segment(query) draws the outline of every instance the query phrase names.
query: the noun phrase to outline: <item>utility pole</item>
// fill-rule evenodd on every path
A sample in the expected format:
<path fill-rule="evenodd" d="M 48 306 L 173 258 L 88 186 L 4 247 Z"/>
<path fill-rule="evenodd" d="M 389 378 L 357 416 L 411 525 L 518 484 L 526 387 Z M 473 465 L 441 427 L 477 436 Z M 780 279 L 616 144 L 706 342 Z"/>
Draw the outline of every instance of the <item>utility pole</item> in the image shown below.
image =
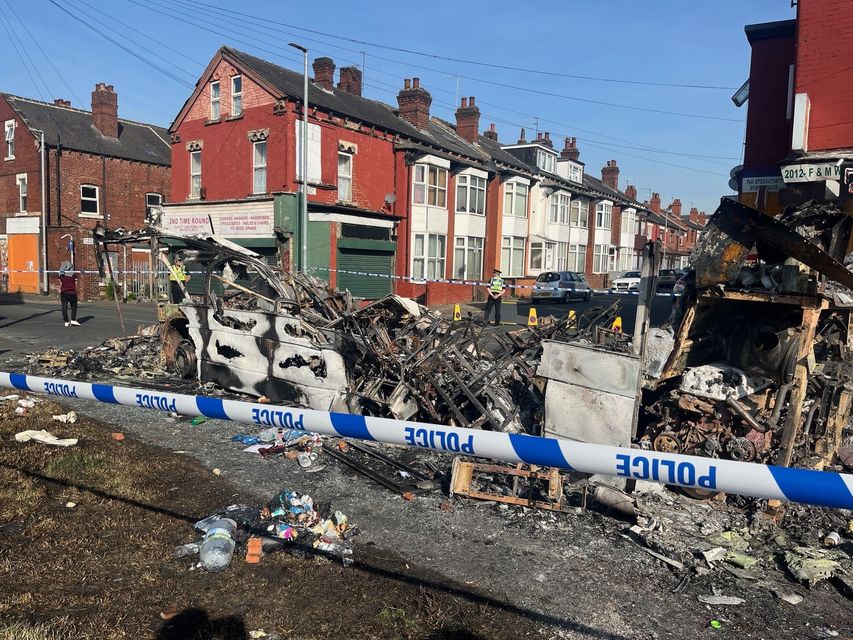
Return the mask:
<path fill-rule="evenodd" d="M 302 179 L 300 187 L 301 199 L 301 211 L 299 227 L 299 236 L 301 243 L 298 271 L 307 272 L 308 263 L 307 254 L 308 215 L 307 211 L 308 181 L 308 49 L 296 43 L 289 43 L 289 46 L 302 51 L 304 60 L 303 95 L 303 121 L 301 141 L 301 175 Z"/>

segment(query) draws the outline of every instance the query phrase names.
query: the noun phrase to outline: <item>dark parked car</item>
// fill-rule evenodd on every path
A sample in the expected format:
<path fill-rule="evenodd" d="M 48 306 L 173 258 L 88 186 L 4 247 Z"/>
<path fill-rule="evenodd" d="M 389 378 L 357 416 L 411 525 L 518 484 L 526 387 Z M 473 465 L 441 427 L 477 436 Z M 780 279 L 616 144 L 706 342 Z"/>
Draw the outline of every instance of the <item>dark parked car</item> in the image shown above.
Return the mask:
<path fill-rule="evenodd" d="M 680 278 L 682 274 L 678 271 L 673 269 L 660 269 L 658 277 L 658 289 L 672 289 Z"/>
<path fill-rule="evenodd" d="M 592 291 L 583 275 L 575 272 L 567 271 L 545 272 L 538 275 L 532 295 L 532 302 L 548 300 L 563 301 L 567 302 L 573 299 L 590 300 Z"/>

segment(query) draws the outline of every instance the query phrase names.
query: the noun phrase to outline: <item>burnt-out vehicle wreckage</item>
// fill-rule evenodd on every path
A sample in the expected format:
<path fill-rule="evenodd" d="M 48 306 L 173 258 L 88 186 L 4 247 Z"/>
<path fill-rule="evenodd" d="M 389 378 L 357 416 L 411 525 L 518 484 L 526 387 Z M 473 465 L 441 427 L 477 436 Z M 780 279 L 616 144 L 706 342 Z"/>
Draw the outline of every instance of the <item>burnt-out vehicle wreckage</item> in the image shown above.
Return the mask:
<path fill-rule="evenodd" d="M 392 295 L 359 307 L 348 292 L 334 291 L 322 280 L 273 268 L 253 252 L 215 236 L 168 236 L 153 226 L 138 233 L 95 231 L 96 244 L 102 251 L 115 244 L 148 242 L 161 261 L 180 254 L 195 282 L 179 304 L 159 304 L 163 364 L 180 375 L 234 391 L 311 408 L 426 421 L 748 461 L 827 468 L 844 440 L 853 398 L 852 282 L 851 217 L 835 206 L 808 203 L 777 219 L 729 199 L 723 199 L 695 252 L 682 296 L 673 298 L 673 312 L 666 329 L 650 329 L 648 318 L 660 256 L 660 245 L 648 244 L 633 338 L 608 330 L 619 306 L 593 307 L 580 315 L 506 333 L 448 319 L 408 299 Z"/>

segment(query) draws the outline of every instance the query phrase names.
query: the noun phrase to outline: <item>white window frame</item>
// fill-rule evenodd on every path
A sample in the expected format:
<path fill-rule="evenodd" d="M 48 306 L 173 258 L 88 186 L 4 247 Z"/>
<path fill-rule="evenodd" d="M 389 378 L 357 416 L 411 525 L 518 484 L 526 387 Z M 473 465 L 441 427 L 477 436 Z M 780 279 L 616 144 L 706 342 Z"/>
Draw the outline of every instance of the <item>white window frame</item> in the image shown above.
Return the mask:
<path fill-rule="evenodd" d="M 322 129 L 319 124 L 308 122 L 308 183 L 322 184 Z M 296 177 L 297 181 L 302 181 L 302 132 L 303 120 L 298 118 L 295 122 L 295 139 Z"/>
<path fill-rule="evenodd" d="M 571 181 L 579 184 L 582 183 L 583 174 L 580 166 L 575 164 L 571 164 L 570 175 L 570 179 Z"/>
<path fill-rule="evenodd" d="M 447 236 L 443 234 L 421 233 L 416 233 L 413 238 L 412 253 L 412 279 L 422 281 L 426 280 L 445 279 Z M 418 239 L 422 241 L 419 249 L 418 245 Z"/>
<path fill-rule="evenodd" d="M 484 216 L 485 210 L 487 181 L 484 177 L 462 173 L 456 176 L 456 212 Z"/>
<path fill-rule="evenodd" d="M 556 271 L 563 271 L 568 270 L 568 256 L 569 242 L 556 242 Z"/>
<path fill-rule="evenodd" d="M 577 228 L 588 228 L 589 209 L 585 202 L 581 200 L 575 199 L 571 201 L 570 208 L 571 208 L 570 219 L 570 226 Z"/>
<path fill-rule="evenodd" d="M 15 159 L 15 137 L 16 123 L 14 119 L 4 121 L 4 138 L 6 145 L 6 151 L 4 159 L 6 161 Z"/>
<path fill-rule="evenodd" d="M 413 179 L 412 200 L 413 204 L 419 204 L 447 209 L 447 201 L 448 169 L 429 164 L 418 163 L 414 165 L 412 173 Z"/>
<path fill-rule="evenodd" d="M 502 236 L 501 253 L 501 269 L 503 274 L 509 277 L 522 277 L 525 264 L 525 238 L 521 236 Z"/>
<path fill-rule="evenodd" d="M 210 82 L 210 121 L 218 121 L 221 117 L 221 85 L 219 81 Z"/>
<path fill-rule="evenodd" d="M 568 261 L 568 270 L 578 273 L 584 273 L 586 269 L 586 258 L 587 246 L 584 244 L 581 243 L 577 244 L 569 244 Z"/>
<path fill-rule="evenodd" d="M 607 201 L 603 201 L 596 204 L 596 228 L 607 230 L 611 229 L 612 215 L 612 203 Z"/>
<path fill-rule="evenodd" d="M 267 193 L 267 184 L 268 148 L 267 141 L 257 141 L 252 144 L 252 181 L 253 195 L 261 195 Z M 259 149 L 263 149 L 263 155 L 262 162 L 259 161 Z"/>
<path fill-rule="evenodd" d="M 159 193 L 155 192 L 150 192 L 145 194 L 145 210 L 147 215 L 150 208 L 154 207 L 161 206 L 163 202 L 163 195 Z M 151 201 L 154 196 L 157 201 L 155 205 Z"/>
<path fill-rule="evenodd" d="M 539 241 L 530 244 L 530 262 L 529 269 L 531 272 L 535 270 L 540 271 L 550 271 L 555 269 L 555 262 L 557 250 L 557 242 Z M 538 252 L 538 267 L 534 262 L 534 253 Z"/>
<path fill-rule="evenodd" d="M 28 205 L 28 184 L 27 173 L 16 174 L 16 184 L 18 187 L 19 203 L 18 213 L 26 213 Z"/>
<path fill-rule="evenodd" d="M 537 166 L 544 171 L 551 173 L 555 173 L 556 167 L 556 156 L 541 149 L 537 149 Z"/>
<path fill-rule="evenodd" d="M 91 184 L 80 184 L 80 217 L 93 217 L 102 218 L 102 215 L 100 211 L 100 190 L 99 186 Z M 83 211 L 83 201 L 88 202 L 95 202 L 95 211 Z M 90 197 L 84 197 L 83 192 L 83 188 L 91 188 L 95 190 L 95 194 L 94 198 Z"/>
<path fill-rule="evenodd" d="M 202 150 L 189 151 L 189 173 L 190 177 L 189 194 L 189 199 L 200 199 L 202 186 L 203 165 Z M 194 169 L 193 162 L 196 157 L 198 158 L 198 167 L 197 171 Z"/>
<path fill-rule="evenodd" d="M 528 185 L 515 181 L 506 181 L 504 189 L 503 215 L 516 217 L 527 218 L 527 205 L 530 189 Z M 519 216 L 519 202 L 523 213 Z"/>
<path fill-rule="evenodd" d="M 596 274 L 600 274 L 607 273 L 608 269 L 609 249 L 609 245 L 605 244 L 594 244 L 594 250 L 592 272 Z"/>
<path fill-rule="evenodd" d="M 242 115 L 243 111 L 242 97 L 243 93 L 242 77 L 241 73 L 231 77 L 230 81 L 231 95 L 231 117 L 236 117 Z M 240 81 L 240 90 L 235 92 L 235 82 Z"/>
<path fill-rule="evenodd" d="M 483 277 L 483 264 L 485 239 L 477 236 L 457 236 L 455 239 L 454 254 L 453 277 L 459 279 L 470 281 L 481 281 Z M 476 268 L 471 268 L 472 262 Z"/>
<path fill-rule="evenodd" d="M 557 194 L 558 202 L 559 217 L 558 218 L 559 224 L 566 225 L 569 221 L 570 196 L 566 194 Z"/>
<path fill-rule="evenodd" d="M 353 202 L 353 193 L 352 189 L 353 181 L 353 170 L 354 156 L 350 153 L 339 151 L 338 156 L 337 182 L 338 194 L 338 200 L 344 202 Z M 342 157 L 347 159 L 348 172 L 342 172 L 341 163 Z"/>

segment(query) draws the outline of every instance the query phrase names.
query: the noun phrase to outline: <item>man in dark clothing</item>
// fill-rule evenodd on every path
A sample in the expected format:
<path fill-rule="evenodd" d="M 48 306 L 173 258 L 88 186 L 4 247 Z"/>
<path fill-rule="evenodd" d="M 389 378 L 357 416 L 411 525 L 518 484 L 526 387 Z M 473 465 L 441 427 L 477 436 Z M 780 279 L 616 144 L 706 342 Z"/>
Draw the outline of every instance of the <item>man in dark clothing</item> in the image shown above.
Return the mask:
<path fill-rule="evenodd" d="M 64 261 L 61 265 L 59 270 L 60 290 L 60 296 L 64 326 L 68 327 L 69 325 L 78 326 L 81 324 L 76 320 L 78 307 L 77 286 L 78 275 L 74 270 L 72 264 L 68 261 Z M 71 310 L 71 319 L 69 322 L 69 305 Z"/>
<path fill-rule="evenodd" d="M 485 324 L 488 324 L 492 309 L 494 308 L 495 317 L 494 326 L 499 326 L 501 322 L 501 301 L 504 291 L 504 283 L 501 277 L 501 271 L 494 268 L 492 277 L 489 281 L 487 290 L 488 294 L 485 310 Z"/>

